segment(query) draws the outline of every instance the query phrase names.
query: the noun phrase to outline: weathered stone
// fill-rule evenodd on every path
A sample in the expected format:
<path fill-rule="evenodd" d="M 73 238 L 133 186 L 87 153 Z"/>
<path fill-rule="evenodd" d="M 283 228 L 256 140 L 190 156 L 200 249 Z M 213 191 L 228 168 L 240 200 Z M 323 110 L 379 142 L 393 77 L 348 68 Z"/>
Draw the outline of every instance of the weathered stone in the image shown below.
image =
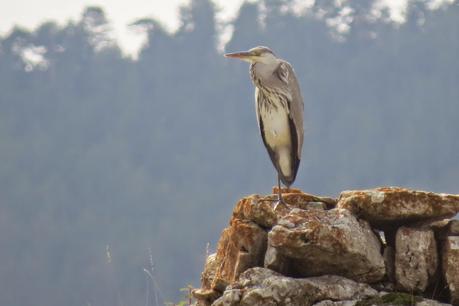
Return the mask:
<path fill-rule="evenodd" d="M 386 274 L 389 281 L 394 282 L 395 280 L 395 251 L 393 247 L 391 246 L 386 246 L 384 249 L 383 256 L 385 264 L 386 270 Z"/>
<path fill-rule="evenodd" d="M 212 302 L 212 306 L 233 306 L 244 305 L 241 302 L 243 290 L 239 289 L 234 289 L 230 288 L 225 290 L 224 294 L 213 303 Z"/>
<path fill-rule="evenodd" d="M 372 288 L 367 284 L 359 283 L 349 279 L 340 276 L 332 275 L 324 275 L 322 276 L 306 278 L 305 277 L 304 282 L 310 284 L 314 287 L 318 289 L 318 293 L 315 300 L 323 300 L 327 299 L 338 300 L 345 300 L 360 299 L 371 296 L 377 294 L 377 291 Z"/>
<path fill-rule="evenodd" d="M 236 219 L 232 219 L 230 226 L 223 231 L 217 247 L 217 254 L 215 258 L 216 272 L 211 288 L 218 290 L 223 290 L 226 285 L 235 281 L 242 272 L 252 267 L 263 265 L 265 251 L 266 249 L 267 233 L 259 226 L 253 222 Z"/>
<path fill-rule="evenodd" d="M 314 306 L 355 306 L 358 302 L 357 300 L 347 301 L 339 301 L 325 300 L 323 301 L 322 301 L 313 305 Z"/>
<path fill-rule="evenodd" d="M 279 220 L 278 224 L 268 233 L 268 244 L 273 247 L 290 262 L 292 275 L 301 277 L 328 274 L 341 275 L 357 281 L 366 282 L 376 282 L 382 279 L 385 274 L 384 260 L 380 252 L 381 248 L 380 243 L 367 223 L 363 220 L 359 221 L 346 209 L 334 209 L 326 211 L 316 210 L 306 210 L 293 209 L 289 214 Z"/>
<path fill-rule="evenodd" d="M 398 225 L 413 221 L 429 220 L 440 218 L 451 217 L 459 212 L 459 195 L 441 194 L 437 194 L 429 192 L 417 191 L 395 187 L 386 187 L 374 189 L 355 191 L 346 191 L 342 192 L 338 201 L 337 207 L 349 209 L 358 216 L 368 221 L 374 226 L 381 228 L 388 226 Z"/>
<path fill-rule="evenodd" d="M 452 305 L 459 305 L 459 236 L 451 236 L 443 241 L 442 253 L 442 265 L 444 277 L 448 286 L 450 294 L 451 300 Z"/>
<path fill-rule="evenodd" d="M 290 205 L 294 205 L 295 207 L 295 202 L 299 201 L 294 199 L 297 198 L 292 194 L 300 194 L 302 195 L 298 198 L 300 203 L 305 201 L 308 202 L 318 202 L 326 204 L 327 208 L 331 209 L 335 207 L 338 200 L 333 198 L 328 197 L 318 196 L 305 193 L 299 189 L 293 188 L 281 188 L 282 195 L 288 197 L 286 202 Z M 272 190 L 273 195 L 277 197 L 278 187 L 274 186 Z"/>
<path fill-rule="evenodd" d="M 276 249 L 268 244 L 267 250 L 265 256 L 264 263 L 264 267 L 275 271 L 284 274 L 289 274 L 290 268 L 289 260 Z"/>
<path fill-rule="evenodd" d="M 427 287 L 433 280 L 432 278 L 437 270 L 438 260 L 436 243 L 433 231 L 429 229 L 422 229 L 416 228 L 402 227 L 397 231 L 396 238 L 395 263 L 395 276 L 397 285 L 399 288 L 408 292 L 424 292 Z"/>
<path fill-rule="evenodd" d="M 447 234 L 451 236 L 458 236 L 459 234 L 459 220 L 455 219 L 448 221 L 447 232 Z"/>
<path fill-rule="evenodd" d="M 278 205 L 275 211 L 274 209 L 274 205 L 277 199 L 277 195 L 262 196 L 256 195 L 247 196 L 239 201 L 233 211 L 233 219 L 249 220 L 265 228 L 271 228 L 276 224 L 278 219 L 286 215 L 292 208 L 311 209 L 326 209 L 332 206 L 336 205 L 336 200 L 330 198 L 320 197 L 304 193 L 297 189 L 290 189 L 288 193 L 283 193 L 283 199 L 289 206 Z M 277 193 L 277 188 L 275 190 Z"/>
<path fill-rule="evenodd" d="M 447 215 L 454 214 L 459 205 L 459 196 L 428 193 L 397 188 L 381 188 L 377 189 L 342 193 L 338 206 L 335 199 L 319 197 L 303 193 L 298 189 L 282 190 L 284 199 L 288 204 L 275 207 L 276 194 L 266 196 L 252 195 L 240 200 L 234 210 L 229 227 L 223 231 L 215 254 L 208 256 L 201 278 L 201 289 L 193 290 L 192 294 L 198 300 L 196 305 L 203 306 L 215 305 L 222 306 L 291 305 L 337 306 L 402 305 L 434 306 L 447 305 L 412 294 L 422 292 L 426 296 L 434 296 L 437 290 L 442 291 L 441 298 L 445 298 L 448 290 L 443 289 L 437 268 L 436 237 L 446 255 L 442 256 L 444 277 L 450 289 L 453 304 L 459 305 L 458 299 L 459 221 L 448 219 L 437 221 Z M 369 219 L 376 228 L 371 228 L 365 218 Z M 407 293 L 394 292 L 395 288 L 407 291 Z M 380 254 L 384 248 L 384 257 Z M 372 287 L 364 283 L 372 283 Z"/>
<path fill-rule="evenodd" d="M 211 303 L 221 296 L 221 292 L 211 289 L 193 289 L 192 292 L 193 297 L 198 300 L 198 305 L 211 305 Z"/>
<path fill-rule="evenodd" d="M 425 299 L 421 301 L 416 303 L 416 306 L 451 306 L 451 304 L 441 303 L 437 301 L 428 299 Z"/>
<path fill-rule="evenodd" d="M 379 305 L 390 306 L 400 306 L 404 305 L 409 306 L 447 306 L 451 304 L 445 304 L 432 300 L 424 298 L 420 296 L 416 296 L 410 293 L 396 292 L 380 292 L 378 296 L 370 297 L 360 301 L 355 305 L 362 306 L 375 306 Z"/>
<path fill-rule="evenodd" d="M 209 255 L 206 259 L 206 264 L 205 262 L 204 270 L 201 274 L 201 287 L 205 289 L 210 289 L 212 284 L 214 280 L 217 267 L 216 258 L 216 253 L 214 253 Z"/>
<path fill-rule="evenodd" d="M 439 239 L 444 239 L 449 236 L 459 236 L 459 220 L 455 219 L 446 219 L 442 220 L 432 222 L 424 223 L 423 222 L 420 226 L 422 227 L 431 228 L 438 234 Z"/>
<path fill-rule="evenodd" d="M 298 279 L 287 277 L 268 269 L 260 268 L 252 268 L 241 274 L 239 280 L 225 291 L 222 297 L 215 301 L 212 305 L 216 306 L 231 305 L 248 305 L 252 306 L 263 305 L 283 305 L 308 306 L 320 300 L 356 300 L 376 295 L 377 291 L 365 284 L 357 283 L 353 281 L 342 277 L 329 275 L 317 277 Z"/>
<path fill-rule="evenodd" d="M 266 228 L 270 228 L 277 223 L 278 216 L 278 212 L 274 212 L 273 206 L 274 202 L 270 198 L 264 197 L 257 195 L 251 195 L 240 200 L 236 205 L 233 211 L 233 219 L 238 219 L 252 221 L 261 226 Z"/>

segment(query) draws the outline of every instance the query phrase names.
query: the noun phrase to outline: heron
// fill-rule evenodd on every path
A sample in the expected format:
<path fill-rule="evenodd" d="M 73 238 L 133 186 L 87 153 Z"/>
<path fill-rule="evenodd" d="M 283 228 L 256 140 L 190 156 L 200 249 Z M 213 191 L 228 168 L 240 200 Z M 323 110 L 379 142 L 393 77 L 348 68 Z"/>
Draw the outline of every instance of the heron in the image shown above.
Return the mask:
<path fill-rule="evenodd" d="M 295 180 L 300 162 L 304 135 L 303 121 L 304 103 L 298 82 L 291 64 L 284 60 L 277 57 L 269 47 L 259 46 L 246 51 L 225 54 L 225 57 L 243 60 L 250 63 L 250 76 L 255 88 L 255 101 L 257 121 L 262 139 L 272 162 L 277 171 L 278 199 L 276 206 L 281 203 L 286 204 L 283 199 L 281 189 L 281 181 L 289 189 Z"/>

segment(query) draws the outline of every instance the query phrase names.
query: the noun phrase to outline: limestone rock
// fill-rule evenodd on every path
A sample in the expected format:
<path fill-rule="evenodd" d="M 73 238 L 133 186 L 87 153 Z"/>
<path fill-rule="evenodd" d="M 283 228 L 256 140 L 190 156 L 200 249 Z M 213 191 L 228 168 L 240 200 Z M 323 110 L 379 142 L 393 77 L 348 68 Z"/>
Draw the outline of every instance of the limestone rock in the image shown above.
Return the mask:
<path fill-rule="evenodd" d="M 376 295 L 377 291 L 365 284 L 357 283 L 353 281 L 342 277 L 329 275 L 317 277 L 298 279 L 287 277 L 268 269 L 260 268 L 252 268 L 241 274 L 239 280 L 234 284 L 225 290 L 222 297 L 216 300 L 212 305 L 215 306 L 231 306 L 242 305 L 246 306 L 283 305 L 307 306 L 311 305 L 315 302 L 323 300 L 356 300 Z"/>
<path fill-rule="evenodd" d="M 436 242 L 433 231 L 429 229 L 419 229 L 406 227 L 402 227 L 397 231 L 396 238 L 395 263 L 395 276 L 397 285 L 399 288 L 408 292 L 424 292 L 431 281 L 437 269 L 438 261 Z"/>
<path fill-rule="evenodd" d="M 436 194 L 399 188 L 380 188 L 370 190 L 343 192 L 338 202 L 334 199 L 306 194 L 296 189 L 282 190 L 284 199 L 288 205 L 279 205 L 274 210 L 277 189 L 269 196 L 252 195 L 244 198 L 237 203 L 228 227 L 223 231 L 218 244 L 216 254 L 209 255 L 201 279 L 201 288 L 191 291 L 199 306 L 255 306 L 259 305 L 320 306 L 396 305 L 439 306 L 450 305 L 412 295 L 420 292 L 427 296 L 433 296 L 437 289 L 438 298 L 445 299 L 448 291 L 443 286 L 449 287 L 452 304 L 459 306 L 459 221 L 447 219 L 459 211 L 459 195 Z M 442 245 L 441 254 L 437 254 L 436 244 Z M 442 261 L 442 271 L 438 267 L 439 257 Z M 398 289 L 406 292 L 394 292 Z M 444 277 L 440 278 L 441 271 Z"/>
<path fill-rule="evenodd" d="M 217 267 L 216 260 L 216 253 L 214 253 L 209 255 L 206 259 L 204 270 L 201 274 L 201 287 L 206 289 L 210 289 L 212 284 L 214 280 Z"/>
<path fill-rule="evenodd" d="M 284 274 L 288 274 L 291 269 L 290 267 L 290 263 L 287 257 L 280 253 L 277 249 L 273 247 L 268 244 L 267 250 L 265 256 L 264 263 L 264 267 L 278 272 Z"/>
<path fill-rule="evenodd" d="M 445 237 L 452 236 L 459 236 L 459 220 L 455 219 L 446 219 L 442 220 L 423 224 L 420 226 L 432 228 L 438 235 L 440 238 L 444 239 Z"/>
<path fill-rule="evenodd" d="M 213 289 L 207 289 L 199 288 L 201 289 L 196 289 L 192 290 L 192 294 L 194 298 L 198 300 L 198 302 L 196 305 L 202 306 L 206 306 L 211 305 L 213 301 L 214 301 L 221 296 L 221 293 Z"/>
<path fill-rule="evenodd" d="M 451 306 L 451 304 L 441 303 L 437 301 L 428 299 L 425 299 L 421 301 L 416 303 L 416 306 Z"/>
<path fill-rule="evenodd" d="M 370 297 L 359 301 L 358 305 L 367 306 L 377 306 L 375 305 L 394 306 L 409 305 L 416 306 L 452 306 L 449 304 L 445 304 L 432 300 L 424 298 L 420 296 L 416 296 L 410 293 L 396 292 L 379 292 L 379 296 Z M 329 304 L 331 306 L 334 304 Z"/>
<path fill-rule="evenodd" d="M 385 267 L 383 258 L 380 252 L 381 244 L 365 221 L 359 221 L 346 209 L 334 209 L 326 211 L 294 209 L 279 221 L 268 234 L 268 244 L 289 260 L 291 269 L 289 275 L 302 277 L 329 274 L 341 275 L 360 282 L 377 282 L 385 276 Z"/>
<path fill-rule="evenodd" d="M 386 187 L 374 189 L 355 191 L 342 191 L 336 207 L 350 209 L 353 213 L 369 222 L 374 226 L 381 228 L 390 225 L 399 225 L 406 222 L 426 220 L 449 217 L 453 216 L 459 212 L 459 195 L 441 194 L 437 194 L 429 192 L 418 191 L 395 187 Z"/>
<path fill-rule="evenodd" d="M 274 211 L 273 206 L 273 202 L 271 198 L 259 196 L 260 195 L 251 195 L 240 200 L 236 205 L 233 211 L 233 219 L 247 220 L 251 221 L 265 228 L 270 228 L 277 223 L 278 213 Z"/>
<path fill-rule="evenodd" d="M 252 267 L 263 265 L 264 256 L 266 248 L 267 235 L 266 231 L 256 224 L 252 222 L 238 219 L 232 219 L 230 226 L 224 230 L 220 238 L 217 248 L 217 254 L 215 258 L 216 272 L 211 288 L 223 291 L 227 284 L 234 282 L 242 272 Z"/>
<path fill-rule="evenodd" d="M 349 301 L 339 301 L 325 300 L 323 301 L 322 301 L 313 305 L 314 306 L 355 306 L 358 302 L 357 300 Z"/>
<path fill-rule="evenodd" d="M 318 202 L 326 204 L 327 208 L 331 209 L 335 207 L 337 202 L 337 200 L 333 198 L 313 195 L 311 194 L 305 193 L 299 189 L 295 188 L 281 188 L 281 191 L 283 195 L 289 195 L 291 198 L 286 202 L 291 205 L 295 203 L 294 198 L 296 197 L 291 195 L 292 194 L 301 194 L 300 198 L 307 200 L 307 202 Z M 278 187 L 274 186 L 272 190 L 273 195 L 277 195 L 278 191 Z"/>
<path fill-rule="evenodd" d="M 444 277 L 449 288 L 451 300 L 452 305 L 459 305 L 459 236 L 451 236 L 446 239 L 443 243 L 443 265 L 442 263 Z"/>
<path fill-rule="evenodd" d="M 391 246 L 387 246 L 384 248 L 383 257 L 385 262 L 386 272 L 387 277 L 389 281 L 394 282 L 395 280 L 395 251 L 393 247 Z"/>
<path fill-rule="evenodd" d="M 296 189 L 294 189 L 287 193 L 283 193 L 284 202 L 288 203 L 288 208 L 280 204 L 274 211 L 274 205 L 277 199 L 277 195 L 262 196 L 258 195 L 252 195 L 244 198 L 239 201 L 233 211 L 233 219 L 238 219 L 252 221 L 265 228 L 271 228 L 277 223 L 278 219 L 287 214 L 292 208 L 311 209 L 325 209 L 336 205 L 336 200 L 329 198 L 316 196 L 304 193 Z M 277 188 L 273 191 L 277 192 Z"/>

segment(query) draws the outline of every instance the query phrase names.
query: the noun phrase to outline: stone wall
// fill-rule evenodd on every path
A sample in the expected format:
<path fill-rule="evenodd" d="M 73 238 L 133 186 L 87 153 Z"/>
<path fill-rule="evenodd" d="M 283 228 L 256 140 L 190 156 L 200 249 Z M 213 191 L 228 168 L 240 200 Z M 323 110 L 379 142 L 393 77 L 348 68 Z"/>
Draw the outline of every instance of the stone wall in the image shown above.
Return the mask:
<path fill-rule="evenodd" d="M 192 291 L 198 305 L 347 305 L 459 305 L 459 221 L 450 219 L 459 212 L 459 195 L 438 194 L 392 187 L 342 192 L 338 199 L 315 196 L 291 189 L 283 195 L 287 205 L 274 206 L 276 195 L 252 195 L 240 200 L 235 207 L 228 227 L 222 231 L 216 253 L 209 256 L 201 276 L 201 288 Z"/>

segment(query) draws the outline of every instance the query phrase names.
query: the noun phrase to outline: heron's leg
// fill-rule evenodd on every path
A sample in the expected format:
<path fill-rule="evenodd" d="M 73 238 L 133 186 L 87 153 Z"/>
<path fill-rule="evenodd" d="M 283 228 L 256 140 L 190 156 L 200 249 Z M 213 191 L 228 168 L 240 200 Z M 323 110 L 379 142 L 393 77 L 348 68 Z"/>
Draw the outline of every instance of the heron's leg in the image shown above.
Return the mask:
<path fill-rule="evenodd" d="M 280 176 L 278 173 L 278 200 L 275 205 L 274 207 L 274 211 L 276 209 L 278 205 L 282 204 L 282 205 L 286 206 L 286 202 L 284 200 L 282 196 L 281 187 L 281 183 Z"/>

